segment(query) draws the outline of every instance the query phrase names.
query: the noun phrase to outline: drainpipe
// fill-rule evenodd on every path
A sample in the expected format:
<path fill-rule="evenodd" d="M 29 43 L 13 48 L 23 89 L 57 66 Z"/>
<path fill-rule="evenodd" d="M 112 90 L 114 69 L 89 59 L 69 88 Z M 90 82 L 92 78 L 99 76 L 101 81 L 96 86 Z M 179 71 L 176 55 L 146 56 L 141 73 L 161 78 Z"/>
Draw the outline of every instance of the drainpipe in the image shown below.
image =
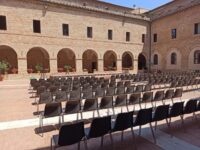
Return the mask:
<path fill-rule="evenodd" d="M 152 22 L 150 21 L 149 31 L 150 37 L 149 43 L 150 41 L 149 47 L 150 45 L 149 52 L 149 72 L 151 72 L 151 60 L 152 46 L 152 34 L 151 36 L 152 31 L 151 26 L 152 26 Z"/>

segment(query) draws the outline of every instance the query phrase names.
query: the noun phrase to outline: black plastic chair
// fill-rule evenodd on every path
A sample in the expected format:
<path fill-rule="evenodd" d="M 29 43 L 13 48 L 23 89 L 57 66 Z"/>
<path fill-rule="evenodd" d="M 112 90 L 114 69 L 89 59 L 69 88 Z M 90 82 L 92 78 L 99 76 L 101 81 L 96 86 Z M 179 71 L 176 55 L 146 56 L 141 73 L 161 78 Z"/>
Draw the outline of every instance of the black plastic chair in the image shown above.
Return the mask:
<path fill-rule="evenodd" d="M 131 94 L 134 93 L 135 89 L 135 86 L 128 86 L 126 89 L 125 93 L 127 94 Z"/>
<path fill-rule="evenodd" d="M 56 93 L 55 100 L 56 102 L 60 102 L 67 101 L 68 98 L 66 92 L 64 91 L 59 91 Z"/>
<path fill-rule="evenodd" d="M 111 116 L 107 116 L 105 117 L 97 118 L 93 119 L 92 123 L 87 135 L 87 139 L 96 138 L 101 137 L 101 147 L 103 147 L 103 140 L 105 135 L 108 134 L 110 135 L 111 142 L 113 143 L 113 141 L 111 133 L 110 134 L 111 128 Z"/>
<path fill-rule="evenodd" d="M 152 122 L 155 122 L 155 131 L 157 127 L 157 122 L 165 119 L 168 127 L 169 125 L 168 119 L 169 115 L 169 105 L 160 105 L 162 106 L 158 106 L 155 111 L 153 115 Z"/>
<path fill-rule="evenodd" d="M 164 105 L 164 100 L 169 100 L 169 98 L 172 102 L 173 104 L 173 99 L 174 91 L 175 90 L 171 89 L 166 91 L 164 96 L 163 103 Z"/>
<path fill-rule="evenodd" d="M 96 93 L 95 91 L 95 96 L 96 98 L 105 96 L 105 89 L 101 88 L 97 88 Z"/>
<path fill-rule="evenodd" d="M 108 88 L 106 91 L 106 96 L 114 96 L 115 94 L 115 88 Z"/>
<path fill-rule="evenodd" d="M 87 141 L 85 136 L 84 127 L 84 123 L 82 122 L 77 122 L 79 123 L 64 125 L 62 126 L 59 131 L 59 135 L 53 135 L 51 139 L 51 150 L 53 149 L 53 145 L 54 147 L 54 149 L 65 146 L 72 145 L 78 143 L 78 150 L 80 149 L 80 143 L 82 140 L 84 141 L 85 149 L 87 149 Z"/>
<path fill-rule="evenodd" d="M 175 99 L 176 98 L 180 98 L 180 101 L 183 101 L 181 99 L 183 91 L 182 87 L 181 89 L 176 89 L 172 98 Z"/>
<path fill-rule="evenodd" d="M 114 104 L 113 105 L 113 110 L 114 112 L 114 108 L 117 107 L 121 107 L 121 114 L 122 112 L 122 107 L 124 106 L 128 106 L 126 105 L 127 103 L 127 95 L 118 95 L 115 100 Z M 128 112 L 128 109 L 127 110 Z"/>
<path fill-rule="evenodd" d="M 80 100 L 81 98 L 81 94 L 80 90 L 74 90 L 76 91 L 71 91 L 69 95 L 69 100 Z"/>
<path fill-rule="evenodd" d="M 41 93 L 39 97 L 39 99 L 37 103 L 37 112 L 39 112 L 39 105 L 42 104 L 47 104 L 52 102 L 53 101 L 52 94 L 50 92 L 44 91 L 46 92 Z"/>
<path fill-rule="evenodd" d="M 64 123 L 64 115 L 73 114 L 77 114 L 77 121 L 79 118 L 79 114 L 81 111 L 81 104 L 80 100 L 69 100 L 71 101 L 67 101 L 65 107 L 65 109 L 62 115 L 62 119 Z"/>
<path fill-rule="evenodd" d="M 153 97 L 153 101 L 155 104 L 155 108 L 156 106 L 156 102 L 161 101 L 162 101 L 163 105 L 164 103 L 163 104 L 164 95 L 164 91 L 157 91 L 155 94 L 154 99 Z"/>
<path fill-rule="evenodd" d="M 93 92 L 91 91 L 87 91 L 89 92 L 83 92 L 82 95 L 82 99 L 92 99 L 93 97 Z"/>
<path fill-rule="evenodd" d="M 125 93 L 125 88 L 123 87 L 117 87 L 116 91 L 116 95 L 120 95 Z"/>
<path fill-rule="evenodd" d="M 141 110 L 141 102 L 140 104 L 141 97 L 141 93 L 135 93 L 131 94 L 128 101 L 127 102 L 127 110 L 129 105 L 133 105 L 133 110 L 135 110 L 135 104 L 139 104 Z"/>
<path fill-rule="evenodd" d="M 134 123 L 134 127 L 137 126 L 139 126 L 139 135 L 141 135 L 142 124 L 143 125 L 147 124 L 149 123 L 153 138 L 155 143 L 156 143 L 156 139 L 154 133 L 151 122 L 152 122 L 152 108 L 147 108 L 149 109 L 140 109 L 137 115 Z"/>
<path fill-rule="evenodd" d="M 59 117 L 59 126 L 61 122 L 61 117 L 60 119 L 62 112 L 62 107 L 61 103 L 50 103 L 45 105 L 44 112 L 40 113 L 39 126 L 42 130 L 42 136 L 43 134 L 43 119 L 48 118 L 55 117 Z"/>
<path fill-rule="evenodd" d="M 153 96 L 153 92 L 145 92 L 142 97 L 141 101 L 139 102 L 144 103 L 145 103 L 145 109 L 146 107 L 147 102 L 151 102 L 152 108 L 153 106 L 153 102 L 152 104 Z"/>
<path fill-rule="evenodd" d="M 192 99 L 188 101 L 185 106 L 183 112 L 183 114 L 189 114 L 193 113 L 193 117 L 197 120 L 197 117 L 195 113 L 197 110 L 197 105 L 198 99 Z M 183 117 L 184 119 L 184 116 Z"/>
<path fill-rule="evenodd" d="M 98 114 L 97 108 L 98 110 L 98 103 L 97 99 L 93 98 L 95 99 L 86 99 L 82 109 L 81 112 L 81 119 L 83 119 L 83 112 L 89 111 L 93 111 L 93 119 L 95 116 L 95 112 L 96 110 Z M 99 114 L 98 115 L 99 117 Z"/>
<path fill-rule="evenodd" d="M 99 111 L 101 109 L 107 109 L 108 111 L 108 115 L 109 113 L 109 109 L 112 108 L 113 108 L 113 97 L 111 96 L 106 96 L 102 98 L 100 102 L 100 105 L 98 107 L 98 114 L 100 114 Z M 114 115 L 114 111 L 113 109 L 113 113 Z"/>
<path fill-rule="evenodd" d="M 137 85 L 135 88 L 135 91 L 136 93 L 143 92 L 143 87 L 145 86 L 141 85 Z"/>
<path fill-rule="evenodd" d="M 118 114 L 114 125 L 112 129 L 112 133 L 116 132 L 121 131 L 121 141 L 123 141 L 123 139 L 124 131 L 130 128 L 131 128 L 131 130 L 134 142 L 135 144 L 136 139 L 135 141 L 135 137 L 133 129 L 133 116 L 134 112 L 132 111 L 130 112 L 122 113 Z M 135 145 L 136 147 L 136 144 Z"/>

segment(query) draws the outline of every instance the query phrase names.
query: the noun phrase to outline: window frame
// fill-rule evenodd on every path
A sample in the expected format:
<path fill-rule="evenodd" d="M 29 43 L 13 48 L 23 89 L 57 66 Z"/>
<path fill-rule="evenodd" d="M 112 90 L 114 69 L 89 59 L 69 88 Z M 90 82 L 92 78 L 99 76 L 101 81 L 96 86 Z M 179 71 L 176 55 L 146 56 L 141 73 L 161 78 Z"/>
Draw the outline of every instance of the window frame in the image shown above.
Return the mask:
<path fill-rule="evenodd" d="M 7 20 L 6 16 L 0 15 L 0 30 L 7 30 Z"/>
<path fill-rule="evenodd" d="M 155 44 L 158 40 L 158 36 L 157 33 L 154 33 L 153 36 L 153 41 Z"/>
<path fill-rule="evenodd" d="M 62 24 L 63 36 L 69 36 L 69 24 Z"/>
<path fill-rule="evenodd" d="M 131 33 L 130 32 L 126 32 L 126 42 L 130 42 L 131 38 Z"/>
<path fill-rule="evenodd" d="M 93 28 L 91 27 L 87 27 L 87 38 L 93 38 Z"/>
<path fill-rule="evenodd" d="M 108 40 L 113 40 L 113 30 L 112 29 L 108 29 Z"/>
<path fill-rule="evenodd" d="M 154 65 L 158 65 L 158 60 L 159 62 L 158 58 L 159 60 L 158 55 L 159 54 L 154 54 L 153 59 L 153 63 Z"/>
<path fill-rule="evenodd" d="M 41 21 L 39 20 L 33 20 L 33 33 L 41 33 Z"/>
<path fill-rule="evenodd" d="M 171 29 L 171 39 L 176 39 L 177 37 L 177 29 L 175 28 L 173 29 Z"/>

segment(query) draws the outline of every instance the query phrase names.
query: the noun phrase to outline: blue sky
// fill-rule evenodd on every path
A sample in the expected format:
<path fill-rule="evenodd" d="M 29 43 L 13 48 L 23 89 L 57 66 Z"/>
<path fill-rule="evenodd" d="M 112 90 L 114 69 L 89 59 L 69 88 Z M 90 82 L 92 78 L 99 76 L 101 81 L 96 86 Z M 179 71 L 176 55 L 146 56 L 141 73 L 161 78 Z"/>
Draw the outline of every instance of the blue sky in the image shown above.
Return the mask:
<path fill-rule="evenodd" d="M 133 7 L 133 5 L 136 5 L 136 7 L 140 7 L 148 9 L 153 9 L 166 3 L 170 2 L 172 0 L 101 0 L 103 1 L 115 4 L 129 7 Z"/>

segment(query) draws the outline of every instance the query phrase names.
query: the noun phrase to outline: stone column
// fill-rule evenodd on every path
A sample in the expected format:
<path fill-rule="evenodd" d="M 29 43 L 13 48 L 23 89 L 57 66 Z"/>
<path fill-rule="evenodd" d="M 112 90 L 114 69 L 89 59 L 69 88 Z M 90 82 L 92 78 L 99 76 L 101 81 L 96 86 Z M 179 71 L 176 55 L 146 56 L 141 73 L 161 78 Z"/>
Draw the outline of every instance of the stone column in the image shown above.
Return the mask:
<path fill-rule="evenodd" d="M 122 59 L 117 59 L 117 72 L 122 72 Z"/>
<path fill-rule="evenodd" d="M 104 72 L 104 64 L 103 59 L 98 59 L 98 72 L 100 73 Z"/>
<path fill-rule="evenodd" d="M 83 72 L 82 63 L 82 59 L 76 59 L 76 73 L 82 74 Z"/>
<path fill-rule="evenodd" d="M 55 58 L 50 58 L 49 62 L 50 60 L 50 73 L 57 73 L 57 59 Z"/>
<path fill-rule="evenodd" d="M 138 71 L 138 59 L 134 59 L 133 64 L 133 70 L 134 68 L 133 73 L 137 73 Z"/>
<path fill-rule="evenodd" d="M 20 58 L 18 58 L 18 74 L 22 74 L 23 75 L 28 74 L 27 71 L 27 59 L 24 57 Z"/>

